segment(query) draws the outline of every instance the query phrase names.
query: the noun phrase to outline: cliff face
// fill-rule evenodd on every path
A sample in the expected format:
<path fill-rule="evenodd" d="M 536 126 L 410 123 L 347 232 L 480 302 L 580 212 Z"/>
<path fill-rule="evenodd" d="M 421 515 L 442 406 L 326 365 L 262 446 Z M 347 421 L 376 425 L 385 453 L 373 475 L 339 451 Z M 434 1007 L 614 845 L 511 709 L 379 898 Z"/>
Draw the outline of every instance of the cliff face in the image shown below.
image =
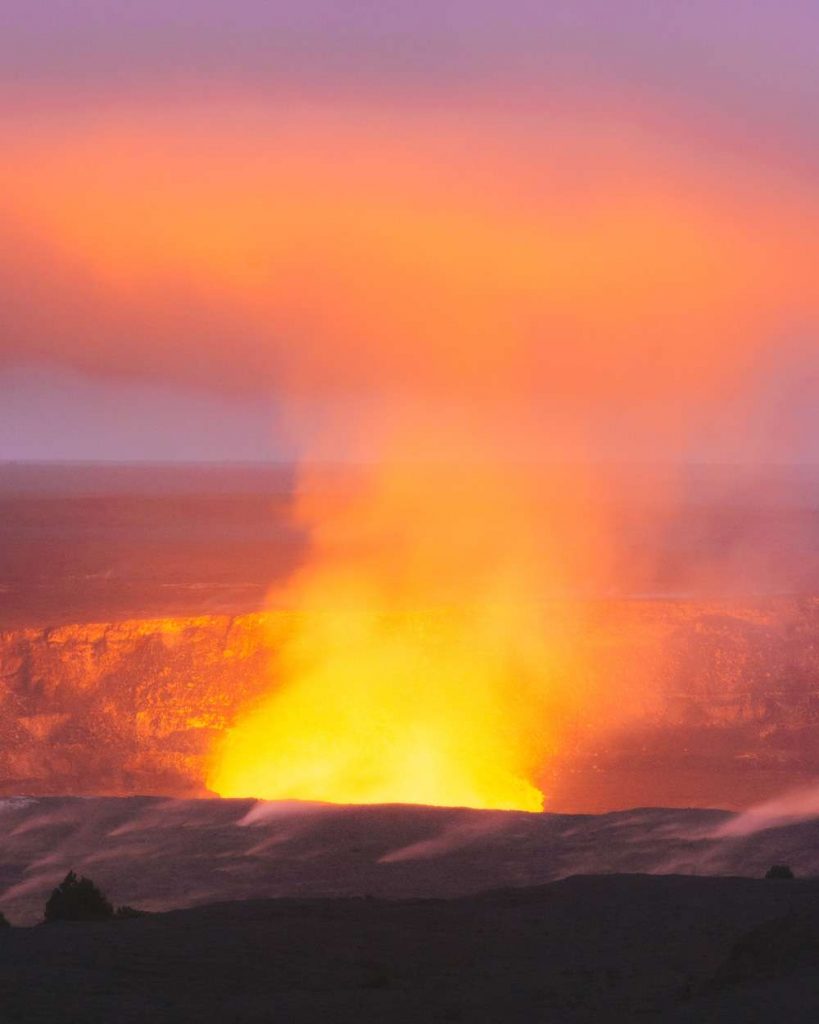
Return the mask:
<path fill-rule="evenodd" d="M 123 621 L 115 624 L 83 624 L 47 629 L 26 629 L 0 634 L 0 788 L 3 793 L 202 793 L 208 752 L 239 709 L 269 688 L 279 620 L 274 614 Z"/>
<path fill-rule="evenodd" d="M 819 602 L 816 598 L 796 599 L 777 598 L 755 601 L 718 601 L 634 602 L 602 607 L 589 642 L 598 647 L 597 671 L 602 673 L 600 685 L 611 683 L 623 694 L 634 688 L 645 697 L 644 708 L 615 731 L 592 735 L 580 728 L 545 771 L 544 786 L 548 809 L 596 812 L 617 808 L 651 806 L 743 808 L 814 782 L 819 774 Z"/>
<path fill-rule="evenodd" d="M 16 630 L 0 634 L 0 794 L 203 794 L 208 755 L 237 714 L 274 686 L 276 651 L 288 626 L 288 613 L 141 620 Z M 629 685 L 630 673 L 650 697 L 643 713 L 617 735 L 593 739 L 579 735 L 566 757 L 579 763 L 705 766 L 710 770 L 775 768 L 810 774 L 819 771 L 819 600 L 773 600 L 760 603 L 624 602 L 601 605 L 592 616 L 586 643 L 596 649 L 601 685 L 619 675 L 618 685 Z"/>
<path fill-rule="evenodd" d="M 819 723 L 819 598 L 771 598 L 751 601 L 659 601 L 608 603 L 598 616 L 600 628 L 590 640 L 603 650 L 617 648 L 620 657 L 613 659 L 627 670 L 650 675 L 655 685 L 648 687 L 660 701 L 648 716 L 654 726 L 735 729 L 748 724 L 765 728 L 799 729 Z"/>

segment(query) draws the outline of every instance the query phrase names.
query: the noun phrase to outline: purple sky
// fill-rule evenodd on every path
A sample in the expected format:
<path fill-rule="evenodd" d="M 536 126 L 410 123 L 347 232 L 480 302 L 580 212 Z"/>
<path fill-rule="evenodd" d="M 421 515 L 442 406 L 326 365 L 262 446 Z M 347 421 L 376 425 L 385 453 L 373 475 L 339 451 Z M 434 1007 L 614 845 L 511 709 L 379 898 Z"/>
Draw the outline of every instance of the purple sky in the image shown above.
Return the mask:
<path fill-rule="evenodd" d="M 815 134 L 818 6 L 810 0 L 682 0 L 671 4 L 652 0 L 414 0 L 410 2 L 311 0 L 287 3 L 270 0 L 79 0 L 33 4 L 24 0 L 5 0 L 0 11 L 0 71 L 7 96 L 38 94 L 55 101 L 91 90 L 98 95 L 125 89 L 150 89 L 164 81 L 197 80 L 202 88 L 215 78 L 263 87 L 291 83 L 312 89 L 446 90 L 477 81 L 520 90 L 527 81 L 537 92 L 602 84 L 655 91 L 672 103 L 682 99 L 707 103 L 738 119 L 783 121 L 798 134 Z"/>

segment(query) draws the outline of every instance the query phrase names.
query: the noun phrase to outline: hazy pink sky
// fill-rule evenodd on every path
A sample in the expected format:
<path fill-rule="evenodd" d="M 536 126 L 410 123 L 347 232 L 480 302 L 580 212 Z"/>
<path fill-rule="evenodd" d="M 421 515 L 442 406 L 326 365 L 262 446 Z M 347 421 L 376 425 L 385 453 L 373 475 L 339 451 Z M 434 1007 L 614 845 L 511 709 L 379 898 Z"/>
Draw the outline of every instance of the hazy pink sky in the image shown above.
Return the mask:
<path fill-rule="evenodd" d="M 298 441 L 278 429 L 278 409 L 297 381 L 301 403 L 320 420 L 323 398 L 364 409 L 386 377 L 449 395 L 460 363 L 468 401 L 482 372 L 515 389 L 528 376 L 526 401 L 582 418 L 601 455 L 662 458 L 666 435 L 646 436 L 639 417 L 650 382 L 688 425 L 670 453 L 698 458 L 819 459 L 817 306 L 807 261 L 816 254 L 819 7 L 813 2 L 706 0 L 669 4 L 643 0 L 340 2 L 245 0 L 84 0 L 42 3 L 7 0 L 0 10 L 0 145 L 0 458 L 263 458 L 291 452 Z M 479 339 L 483 330 L 518 334 L 515 357 Z M 611 323 L 611 340 L 590 340 Z"/>

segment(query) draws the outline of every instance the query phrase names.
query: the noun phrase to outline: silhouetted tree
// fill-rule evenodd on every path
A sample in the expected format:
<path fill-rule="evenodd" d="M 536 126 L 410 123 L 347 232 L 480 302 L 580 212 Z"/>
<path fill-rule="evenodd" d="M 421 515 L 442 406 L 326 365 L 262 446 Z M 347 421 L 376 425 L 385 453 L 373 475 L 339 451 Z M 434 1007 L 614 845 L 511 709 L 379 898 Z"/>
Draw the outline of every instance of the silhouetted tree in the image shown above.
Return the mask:
<path fill-rule="evenodd" d="M 794 878 L 794 873 L 788 865 L 774 865 L 770 867 L 765 876 L 766 879 L 785 879 L 789 880 Z"/>
<path fill-rule="evenodd" d="M 127 905 L 124 905 L 117 908 L 114 915 L 117 920 L 139 918 L 147 916 L 148 912 L 131 907 Z"/>
<path fill-rule="evenodd" d="M 114 908 L 105 896 L 91 880 L 84 877 L 80 878 L 71 870 L 60 885 L 54 889 L 45 906 L 45 922 L 64 921 L 90 921 L 109 920 L 114 917 Z"/>
<path fill-rule="evenodd" d="M 10 923 L 2 912 L 0 912 L 0 928 L 10 927 Z"/>

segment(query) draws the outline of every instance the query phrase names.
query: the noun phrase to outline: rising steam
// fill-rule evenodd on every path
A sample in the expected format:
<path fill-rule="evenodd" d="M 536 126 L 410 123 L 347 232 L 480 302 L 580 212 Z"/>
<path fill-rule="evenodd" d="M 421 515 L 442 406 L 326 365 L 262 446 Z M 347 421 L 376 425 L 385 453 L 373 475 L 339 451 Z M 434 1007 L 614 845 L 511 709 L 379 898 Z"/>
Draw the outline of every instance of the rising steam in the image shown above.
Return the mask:
<path fill-rule="evenodd" d="M 360 803 L 393 802 L 530 810 L 541 810 L 543 796 L 536 784 L 539 766 L 557 741 L 560 726 L 589 700 L 571 640 L 572 620 L 565 605 L 554 600 L 567 559 L 554 542 L 567 543 L 568 530 L 555 534 L 556 510 L 530 498 L 518 472 L 487 464 L 433 467 L 390 459 L 367 471 L 352 494 L 333 501 L 319 479 L 310 483 L 303 509 L 313 527 L 313 556 L 283 597 L 295 611 L 293 634 L 280 655 L 285 685 L 232 732 L 210 783 L 219 793 Z"/>
<path fill-rule="evenodd" d="M 561 127 L 558 150 L 547 155 L 540 141 L 528 149 L 548 172 L 538 183 L 520 168 L 518 151 L 475 157 L 464 189 L 455 191 L 449 163 L 436 184 L 427 177 L 438 143 L 420 138 L 418 154 L 391 164 L 386 139 L 376 175 L 366 158 L 339 171 L 346 190 L 341 206 L 323 208 L 332 241 L 314 254 L 324 316 L 304 354 L 288 366 L 293 393 L 321 395 L 325 420 L 318 431 L 302 418 L 297 425 L 312 463 L 333 455 L 367 460 L 349 491 L 332 490 L 316 471 L 305 471 L 300 512 L 313 540 L 309 562 L 274 600 L 295 609 L 293 633 L 281 653 L 279 686 L 231 732 L 216 761 L 209 784 L 220 794 L 356 802 L 411 802 L 536 810 L 543 806 L 542 771 L 574 723 L 609 729 L 626 720 L 639 695 L 607 685 L 605 672 L 590 674 L 579 653 L 583 620 L 577 596 L 606 588 L 613 547 L 592 469 L 543 472 L 530 464 L 544 454 L 576 464 L 624 451 L 680 453 L 697 440 L 701 415 L 733 401 L 736 421 L 744 420 L 747 382 L 789 303 L 804 301 L 802 231 L 757 194 L 729 196 L 724 183 L 686 163 L 658 170 L 656 154 L 611 152 L 590 127 L 586 136 Z M 761 247 L 773 232 L 786 253 L 791 273 L 768 273 Z M 505 161 L 516 170 L 512 189 L 489 172 Z M 461 162 L 462 132 L 446 153 Z M 580 189 L 569 182 L 574 171 L 588 175 Z"/>
<path fill-rule="evenodd" d="M 64 359 L 242 389 L 275 388 L 277 408 L 305 457 L 299 516 L 312 535 L 309 560 L 274 601 L 295 613 L 267 699 L 247 712 L 215 755 L 209 785 L 224 795 L 352 801 L 405 801 L 538 810 L 544 766 L 575 724 L 605 729 L 626 720 L 639 696 L 586 669 L 577 639 L 585 628 L 579 595 L 606 592 L 619 560 L 593 468 L 600 459 L 668 459 L 696 455 L 703 445 L 725 457 L 765 449 L 751 415 L 772 351 L 815 325 L 816 199 L 814 190 L 773 165 L 746 165 L 732 153 L 701 150 L 691 137 L 668 138 L 643 111 L 569 108 L 542 116 L 467 103 L 460 110 L 407 105 L 399 115 L 360 104 L 256 107 L 233 99 L 229 119 L 189 110 L 115 112 L 47 134 L 12 132 L 13 159 L 0 173 L 5 204 L 28 212 L 25 232 L 10 214 L 0 224 L 19 257 L 41 266 L 34 312 L 16 301 L 8 335 L 17 346 L 46 334 Z M 363 464 L 350 486 L 335 487 L 319 469 L 330 458 Z M 70 294 L 72 316 L 51 316 L 48 333 L 37 330 L 43 310 Z M 548 473 L 532 467 L 547 460 L 564 468 Z"/>

